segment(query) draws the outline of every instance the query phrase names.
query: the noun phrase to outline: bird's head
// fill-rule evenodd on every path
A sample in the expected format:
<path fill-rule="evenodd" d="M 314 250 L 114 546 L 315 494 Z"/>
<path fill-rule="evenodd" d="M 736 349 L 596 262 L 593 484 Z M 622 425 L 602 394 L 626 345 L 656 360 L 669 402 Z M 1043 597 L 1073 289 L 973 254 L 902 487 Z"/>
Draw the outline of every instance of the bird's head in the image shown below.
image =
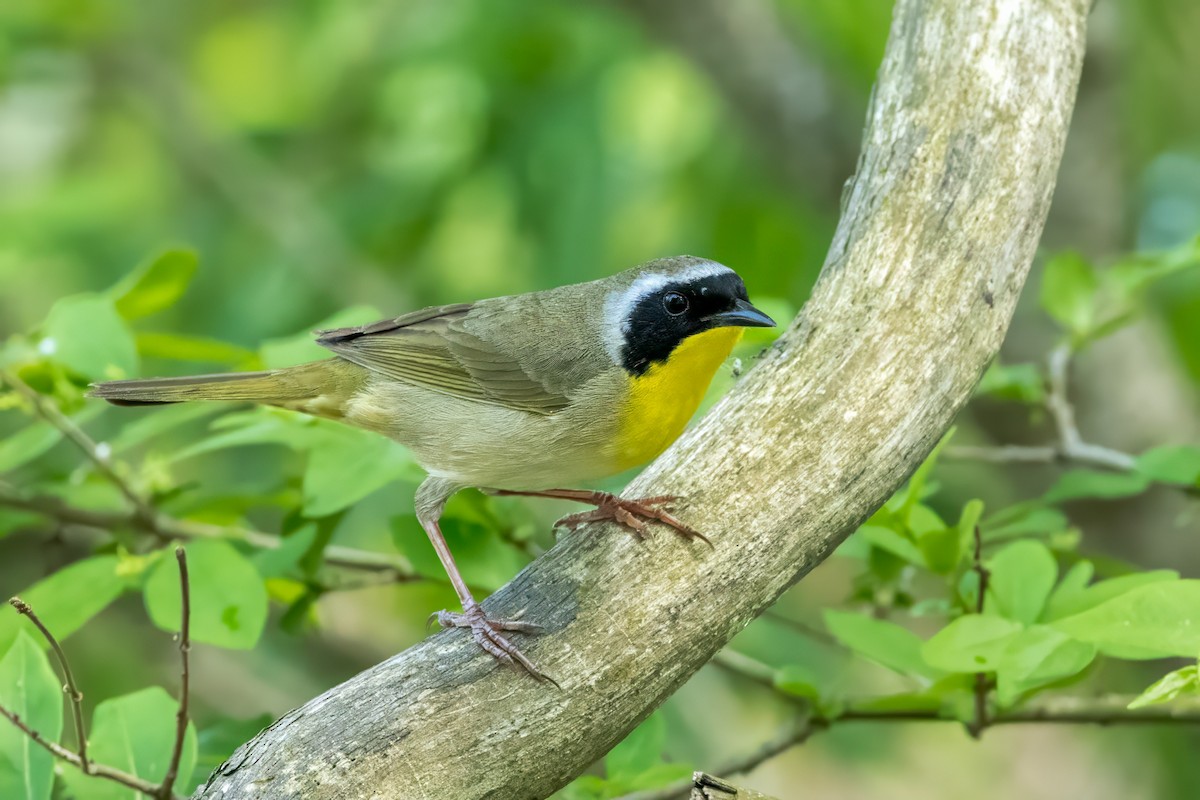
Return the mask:
<path fill-rule="evenodd" d="M 732 269 L 713 261 L 689 256 L 680 256 L 650 262 L 613 278 L 616 284 L 605 301 L 605 322 L 608 332 L 608 348 L 615 361 L 633 375 L 641 375 L 654 364 L 666 361 L 681 343 L 693 336 L 720 328 L 771 327 L 776 325 L 772 319 L 750 304 L 744 282 Z"/>

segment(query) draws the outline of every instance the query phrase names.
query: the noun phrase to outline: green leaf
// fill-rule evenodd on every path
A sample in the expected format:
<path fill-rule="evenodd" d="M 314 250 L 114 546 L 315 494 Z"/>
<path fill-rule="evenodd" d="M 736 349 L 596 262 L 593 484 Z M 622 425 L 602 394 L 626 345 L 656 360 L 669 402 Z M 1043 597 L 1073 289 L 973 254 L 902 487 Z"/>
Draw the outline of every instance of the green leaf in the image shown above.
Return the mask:
<path fill-rule="evenodd" d="M 864 525 L 858 529 L 859 535 L 874 546 L 891 553 L 913 564 L 925 567 L 925 556 L 914 543 L 892 529 L 874 525 Z"/>
<path fill-rule="evenodd" d="M 64 696 L 61 683 L 51 668 L 44 652 L 31 636 L 21 631 L 0 661 L 0 704 L 52 742 L 58 742 L 62 732 Z M 0 797 L 10 800 L 49 800 L 54 781 L 54 761 L 52 756 L 6 720 L 0 720 Z"/>
<path fill-rule="evenodd" d="M 125 590 L 125 580 L 118 572 L 119 562 L 117 556 L 97 556 L 66 566 L 21 592 L 19 596 L 32 607 L 41 619 L 60 641 L 67 638 L 116 599 Z M 16 638 L 19 631 L 29 624 L 25 618 L 13 613 L 0 614 L 0 653 L 8 648 Z"/>
<path fill-rule="evenodd" d="M 610 781 L 631 780 L 660 763 L 662 750 L 666 740 L 666 722 L 660 713 L 655 713 L 636 728 L 620 743 L 614 747 L 604 759 L 606 774 Z"/>
<path fill-rule="evenodd" d="M 1025 692 L 1077 674 L 1086 668 L 1096 657 L 1096 649 L 1093 644 L 1076 641 L 1049 626 L 1037 625 L 1021 632 L 1009 642 L 1002 655 L 997 668 L 997 700 L 1003 706 L 1010 706 Z"/>
<path fill-rule="evenodd" d="M 114 455 L 123 454 L 146 442 L 157 438 L 168 431 L 219 412 L 222 408 L 216 403 L 187 403 L 163 406 L 141 414 L 133 421 L 123 427 L 118 435 L 109 441 Z"/>
<path fill-rule="evenodd" d="M 970 614 L 957 618 L 923 644 L 921 653 L 926 662 L 933 667 L 950 672 L 979 672 L 994 671 L 1009 644 L 1023 628 L 1019 623 L 989 615 Z"/>
<path fill-rule="evenodd" d="M 415 463 L 409 451 L 393 441 L 368 431 L 335 425 L 322 426 L 323 434 L 309 451 L 303 482 L 304 514 L 311 518 L 323 517 L 350 507 L 368 495 L 401 478 L 415 476 Z"/>
<path fill-rule="evenodd" d="M 44 421 L 37 421 L 0 442 L 0 473 L 13 470 L 37 458 L 49 450 L 62 439 L 62 434 L 58 429 Z"/>
<path fill-rule="evenodd" d="M 29 528 L 41 522 L 43 518 L 34 513 L 0 507 L 0 539 L 15 531 Z"/>
<path fill-rule="evenodd" d="M 1194 658 L 1200 650 L 1200 579 L 1154 582 L 1126 592 L 1083 612 L 1052 622 L 1053 627 L 1077 640 L 1094 643 L 1102 653 L 1119 658 L 1138 659 L 1178 656 Z"/>
<path fill-rule="evenodd" d="M 1154 683 L 1128 705 L 1128 709 L 1136 709 L 1159 703 L 1168 702 L 1182 696 L 1195 696 L 1200 695 L 1200 668 L 1194 664 L 1169 673 Z"/>
<path fill-rule="evenodd" d="M 330 357 L 330 352 L 316 343 L 312 330 L 306 330 L 294 335 L 264 342 L 259 350 L 266 369 L 275 369 Z M 373 307 L 363 305 L 353 307 L 338 313 L 314 326 L 313 330 L 322 330 L 368 323 L 381 319 L 382 314 Z"/>
<path fill-rule="evenodd" d="M 917 542 L 918 547 L 928 568 L 936 574 L 944 575 L 953 571 L 960 561 L 963 553 L 961 532 L 956 528 L 947 528 L 943 527 L 926 533 L 918 537 Z"/>
<path fill-rule="evenodd" d="M 979 525 L 985 506 L 983 501 L 979 499 L 973 499 L 964 504 L 956 527 L 962 537 L 963 542 L 969 542 L 973 540 L 975 528 Z"/>
<path fill-rule="evenodd" d="M 268 408 L 258 408 L 246 412 L 226 414 L 213 421 L 211 427 L 216 432 L 208 434 L 193 444 L 179 450 L 168 459 L 169 465 L 207 453 L 235 447 L 264 444 L 280 444 L 297 451 L 307 450 L 324 434 L 318 426 L 319 420 Z"/>
<path fill-rule="evenodd" d="M 1200 448 L 1189 446 L 1165 446 L 1152 449 L 1144 453 L 1137 459 L 1136 468 L 1139 473 L 1150 480 L 1175 485 L 1196 486 L 1200 477 Z"/>
<path fill-rule="evenodd" d="M 1098 288 L 1097 277 L 1091 265 L 1079 253 L 1065 252 L 1054 256 L 1046 265 L 1042 279 L 1040 299 L 1043 309 L 1054 319 L 1078 338 L 1085 337 L 1092 326 L 1095 314 L 1095 295 Z"/>
<path fill-rule="evenodd" d="M 938 670 L 930 667 L 921 655 L 922 640 L 909 630 L 893 622 L 877 619 L 861 614 L 828 610 L 823 614 L 826 627 L 837 640 L 857 653 L 901 674 L 937 679 L 942 673 Z"/>
<path fill-rule="evenodd" d="M 555 794 L 551 796 L 551 800 L 606 800 L 612 796 L 609 782 L 596 775 L 582 775 Z"/>
<path fill-rule="evenodd" d="M 309 523 L 286 535 L 278 548 L 260 550 L 250 557 L 259 574 L 264 578 L 286 577 L 296 570 L 301 560 L 317 540 L 318 528 L 317 523 Z"/>
<path fill-rule="evenodd" d="M 1030 405 L 1043 405 L 1045 398 L 1045 382 L 1040 369 L 1037 365 L 1029 363 L 1010 365 L 1003 365 L 998 362 L 993 362 L 984 375 L 976 389 L 976 394 L 992 396 L 1001 399 L 1014 401 Z"/>
<path fill-rule="evenodd" d="M 660 763 L 652 766 L 634 777 L 621 788 L 622 795 L 627 794 L 627 790 L 641 791 L 662 788 L 674 783 L 689 779 L 693 773 L 693 769 L 689 764 L 681 763 Z"/>
<path fill-rule="evenodd" d="M 916 540 L 927 534 L 941 531 L 947 528 L 946 524 L 933 508 L 923 503 L 916 503 L 909 508 L 906 520 L 907 532 Z"/>
<path fill-rule="evenodd" d="M 1091 561 L 1085 559 L 1073 564 L 1051 595 L 1047 601 L 1043 616 L 1047 620 L 1056 619 L 1082 609 L 1077 606 L 1094 574 L 1094 566 Z"/>
<path fill-rule="evenodd" d="M 463 492 L 451 500 L 441 520 L 442 532 L 468 583 L 486 587 L 498 587 L 508 580 L 527 563 L 526 557 L 500 538 L 494 523 L 480 520 L 472 513 L 472 504 L 480 502 L 479 495 Z M 398 550 L 408 558 L 418 574 L 438 580 L 445 580 L 445 572 L 424 531 L 414 517 L 410 515 L 393 519 L 393 539 Z"/>
<path fill-rule="evenodd" d="M 142 357 L 147 357 L 196 362 L 213 363 L 247 369 L 256 369 L 261 363 L 258 354 L 254 351 L 229 343 L 214 339 L 170 333 L 148 332 L 137 332 L 136 337 L 137 348 Z"/>
<path fill-rule="evenodd" d="M 279 444 L 308 454 L 303 481 L 303 513 L 312 519 L 328 516 L 351 506 L 373 492 L 399 479 L 419 480 L 421 474 L 410 452 L 395 442 L 367 431 L 348 427 L 325 420 L 315 420 L 265 409 L 241 414 L 227 415 L 214 422 L 213 428 L 218 431 L 175 453 L 170 461 L 177 462 L 213 451 L 246 445 Z"/>
<path fill-rule="evenodd" d="M 195 641 L 233 649 L 252 649 L 261 636 L 268 615 L 268 597 L 262 578 L 252 563 L 228 543 L 214 540 L 192 542 L 186 547 L 191 593 L 191 637 Z M 174 633 L 179 631 L 181 622 L 181 599 L 178 566 L 173 553 L 165 552 L 146 582 L 144 593 L 146 607 L 153 622 L 162 629 Z"/>
<path fill-rule="evenodd" d="M 110 291 L 117 311 L 126 320 L 133 321 L 159 312 L 175 304 L 184 293 L 196 272 L 198 261 L 196 253 L 190 250 L 175 249 L 166 251 L 151 261 L 141 266 Z"/>
<path fill-rule="evenodd" d="M 797 664 L 788 664 L 777 670 L 772 677 L 774 689 L 794 697 L 810 699 L 815 702 L 820 699 L 820 693 L 811 674 L 801 666 Z"/>
<path fill-rule="evenodd" d="M 1054 556 L 1044 544 L 1035 540 L 1020 540 L 1005 547 L 988 560 L 987 564 L 990 575 L 988 585 L 988 598 L 995 606 L 985 609 L 1025 625 L 1031 624 L 1039 618 L 1057 579 L 1058 567 Z"/>
<path fill-rule="evenodd" d="M 1177 581 L 1180 574 L 1172 570 L 1154 570 L 1143 572 L 1137 572 L 1102 581 L 1079 591 L 1065 592 L 1063 596 L 1052 601 L 1045 616 L 1048 621 L 1060 619 L 1086 611 L 1132 590 L 1151 584 L 1166 581 Z M 1078 581 L 1080 576 L 1074 576 L 1074 580 Z M 1090 568 L 1088 578 L 1092 577 Z"/>
<path fill-rule="evenodd" d="M 23 428 L 15 434 L 0 442 L 0 472 L 10 471 L 34 460 L 50 450 L 62 437 L 62 433 L 47 422 L 39 420 Z M 100 415 L 103 409 L 103 405 L 90 405 L 70 418 L 76 425 L 83 425 Z"/>
<path fill-rule="evenodd" d="M 1135 496 L 1147 490 L 1151 484 L 1150 480 L 1136 472 L 1120 473 L 1078 469 L 1065 472 L 1045 496 L 1046 502 L 1055 503 L 1084 499 L 1116 499 Z"/>
<path fill-rule="evenodd" d="M 1039 502 L 1022 504 L 998 512 L 982 522 L 981 527 L 985 541 L 990 541 L 1026 537 L 1048 537 L 1068 529 L 1069 523 L 1063 511 L 1045 506 Z"/>
<path fill-rule="evenodd" d="M 161 781 L 167 771 L 174 744 L 178 703 L 161 687 L 151 687 L 137 692 L 101 702 L 95 709 L 89 735 L 89 756 L 97 762 L 106 764 L 154 783 Z M 132 800 L 135 793 L 121 785 L 87 776 L 78 770 L 64 770 L 63 777 L 68 788 L 78 797 L 90 800 Z M 197 758 L 197 739 L 194 725 L 189 723 L 185 736 L 176 789 L 190 785 Z"/>
<path fill-rule="evenodd" d="M 951 427 L 942 437 L 934 447 L 930 453 L 910 478 L 907 486 L 900 495 L 900 505 L 898 516 L 907 523 L 912 511 L 924 496 L 926 485 L 936 465 L 942 451 L 956 433 L 956 428 Z"/>
<path fill-rule="evenodd" d="M 124 378 L 136 374 L 138 361 L 134 338 L 126 323 L 118 314 L 108 298 L 97 295 L 76 295 L 61 299 L 51 309 L 44 325 L 44 337 L 41 347 L 56 360 L 78 374 L 94 380 Z"/>

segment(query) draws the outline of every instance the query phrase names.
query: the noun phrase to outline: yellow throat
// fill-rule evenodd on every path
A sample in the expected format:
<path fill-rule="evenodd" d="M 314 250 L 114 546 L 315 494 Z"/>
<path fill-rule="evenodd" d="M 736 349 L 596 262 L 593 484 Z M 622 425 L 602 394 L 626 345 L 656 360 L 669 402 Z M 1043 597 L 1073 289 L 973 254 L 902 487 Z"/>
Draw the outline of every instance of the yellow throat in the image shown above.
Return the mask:
<path fill-rule="evenodd" d="M 665 362 L 654 363 L 643 375 L 629 377 L 627 398 L 620 416 L 617 446 L 617 469 L 621 471 L 651 460 L 665 450 L 681 433 L 701 402 L 716 371 L 742 336 L 744 329 L 736 327 L 720 327 L 691 336 L 679 344 Z"/>

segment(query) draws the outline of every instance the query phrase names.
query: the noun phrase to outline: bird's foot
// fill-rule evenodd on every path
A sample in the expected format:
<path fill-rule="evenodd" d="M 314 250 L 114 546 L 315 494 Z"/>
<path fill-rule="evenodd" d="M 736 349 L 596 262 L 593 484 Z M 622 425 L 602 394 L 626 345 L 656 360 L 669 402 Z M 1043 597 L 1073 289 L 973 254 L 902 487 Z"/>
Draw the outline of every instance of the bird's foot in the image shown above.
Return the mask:
<path fill-rule="evenodd" d="M 500 632 L 541 633 L 544 629 L 533 623 L 517 620 L 501 620 L 489 618 L 478 603 L 472 603 L 465 606 L 463 612 L 438 611 L 433 616 L 443 628 L 469 628 L 476 643 L 499 661 L 515 668 L 522 668 L 537 680 L 559 685 L 525 656 Z"/>
<path fill-rule="evenodd" d="M 556 524 L 572 530 L 583 524 L 598 521 L 615 521 L 628 529 L 639 539 L 646 539 L 648 524 L 654 520 L 670 527 L 686 540 L 699 539 L 712 547 L 712 543 L 706 536 L 669 513 L 666 509 L 680 498 L 673 495 L 664 495 L 641 498 L 623 498 L 607 492 L 593 492 L 589 498 L 575 497 L 582 502 L 594 503 L 597 507 L 593 510 L 569 515 L 560 519 Z"/>

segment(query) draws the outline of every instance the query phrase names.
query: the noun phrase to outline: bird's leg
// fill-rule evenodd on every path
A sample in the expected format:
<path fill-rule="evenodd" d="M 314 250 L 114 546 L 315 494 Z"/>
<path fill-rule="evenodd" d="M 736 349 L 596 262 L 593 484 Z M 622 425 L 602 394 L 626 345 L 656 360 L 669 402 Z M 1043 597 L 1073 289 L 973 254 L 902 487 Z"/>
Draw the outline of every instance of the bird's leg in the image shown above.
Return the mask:
<path fill-rule="evenodd" d="M 554 683 L 553 679 L 542 672 L 500 632 L 514 631 L 524 633 L 541 633 L 541 627 L 533 623 L 516 620 L 489 619 L 468 588 L 455 562 L 438 523 L 444 498 L 431 509 L 419 509 L 418 518 L 437 554 L 462 604 L 463 612 L 438 611 L 433 616 L 443 628 L 461 627 L 470 629 L 473 637 L 480 647 L 500 661 L 516 668 L 522 668 L 538 680 Z"/>
<path fill-rule="evenodd" d="M 573 514 L 562 518 L 556 523 L 572 530 L 587 522 L 612 520 L 627 528 L 638 538 L 645 538 L 649 521 L 658 521 L 672 528 L 685 539 L 698 539 L 712 546 L 711 541 L 704 535 L 664 510 L 679 498 L 672 495 L 666 495 L 628 499 L 607 492 L 565 489 L 548 489 L 534 491 L 488 490 L 490 494 L 501 495 L 558 498 L 594 505 L 594 510 Z"/>

